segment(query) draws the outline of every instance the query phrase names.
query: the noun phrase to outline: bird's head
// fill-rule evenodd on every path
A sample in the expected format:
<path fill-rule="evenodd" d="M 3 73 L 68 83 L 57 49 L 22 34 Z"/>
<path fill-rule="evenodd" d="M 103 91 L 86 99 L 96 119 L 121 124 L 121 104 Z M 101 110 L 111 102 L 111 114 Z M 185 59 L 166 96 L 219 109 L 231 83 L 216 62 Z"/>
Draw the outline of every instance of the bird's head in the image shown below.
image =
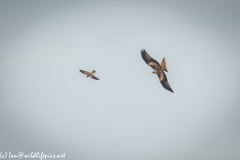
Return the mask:
<path fill-rule="evenodd" d="M 92 69 L 92 73 L 95 73 L 97 71 L 93 70 Z"/>
<path fill-rule="evenodd" d="M 146 52 L 145 49 L 140 49 L 142 50 L 139 52 L 144 53 Z"/>

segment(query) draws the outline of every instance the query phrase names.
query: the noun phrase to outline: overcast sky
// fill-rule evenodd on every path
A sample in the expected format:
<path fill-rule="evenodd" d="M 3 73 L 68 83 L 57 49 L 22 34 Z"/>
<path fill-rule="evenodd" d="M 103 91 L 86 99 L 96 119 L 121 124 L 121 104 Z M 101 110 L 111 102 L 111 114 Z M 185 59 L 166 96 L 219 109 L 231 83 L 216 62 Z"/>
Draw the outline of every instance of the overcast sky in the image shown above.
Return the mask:
<path fill-rule="evenodd" d="M 169 160 L 230 160 L 240 160 L 240 130 L 239 126 L 240 118 L 239 79 L 240 43 L 240 2 L 232 0 L 173 1 L 141 1 L 137 2 L 117 1 L 36 1 L 24 0 L 20 1 L 4 0 L 0 2 L 0 104 L 1 108 L 0 117 L 0 152 L 41 152 L 53 154 L 59 154 L 66 153 L 66 160 L 154 160 L 158 159 Z M 159 62 L 165 57 L 168 70 L 166 74 L 169 82 L 175 93 L 170 92 L 163 88 L 156 75 L 152 74 L 152 70 L 142 59 L 140 52 L 144 48 L 155 59 Z M 90 71 L 96 70 L 95 76 L 101 80 L 97 81 L 80 74 L 79 69 Z"/>

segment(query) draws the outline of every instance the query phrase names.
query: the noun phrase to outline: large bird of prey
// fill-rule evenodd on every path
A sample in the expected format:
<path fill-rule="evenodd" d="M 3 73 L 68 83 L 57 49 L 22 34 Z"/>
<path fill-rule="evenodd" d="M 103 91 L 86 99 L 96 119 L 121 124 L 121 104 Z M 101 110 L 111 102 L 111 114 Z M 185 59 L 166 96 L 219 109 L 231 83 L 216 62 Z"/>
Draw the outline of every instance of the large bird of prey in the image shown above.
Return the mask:
<path fill-rule="evenodd" d="M 93 75 L 93 73 L 97 72 L 94 70 L 93 69 L 91 73 L 83 70 L 79 70 L 80 72 L 87 75 L 86 77 L 91 77 L 92 79 L 99 80 L 98 78 Z"/>
<path fill-rule="evenodd" d="M 146 52 L 144 48 L 143 50 L 142 48 L 141 53 L 143 59 L 146 63 L 148 65 L 153 68 L 153 72 L 151 73 L 157 74 L 160 81 L 163 87 L 169 91 L 173 92 L 174 93 L 168 82 L 167 77 L 164 72 L 164 71 L 168 72 L 167 70 L 165 58 L 163 58 L 161 65 Z"/>

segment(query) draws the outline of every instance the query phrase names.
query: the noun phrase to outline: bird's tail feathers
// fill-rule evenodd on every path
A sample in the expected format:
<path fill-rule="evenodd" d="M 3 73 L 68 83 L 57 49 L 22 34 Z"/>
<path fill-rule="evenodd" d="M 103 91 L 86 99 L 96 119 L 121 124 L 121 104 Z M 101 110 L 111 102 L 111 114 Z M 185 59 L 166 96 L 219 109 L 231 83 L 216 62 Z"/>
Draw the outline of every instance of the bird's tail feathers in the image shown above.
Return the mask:
<path fill-rule="evenodd" d="M 166 65 L 166 62 L 164 57 L 161 63 L 161 69 L 164 71 L 168 72 Z"/>

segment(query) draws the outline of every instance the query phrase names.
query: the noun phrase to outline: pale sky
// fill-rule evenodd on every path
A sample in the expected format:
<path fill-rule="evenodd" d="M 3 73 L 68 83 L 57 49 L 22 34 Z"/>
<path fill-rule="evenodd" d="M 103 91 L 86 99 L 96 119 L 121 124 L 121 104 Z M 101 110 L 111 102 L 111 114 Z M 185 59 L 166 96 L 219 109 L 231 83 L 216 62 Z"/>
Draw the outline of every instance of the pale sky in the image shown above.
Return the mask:
<path fill-rule="evenodd" d="M 213 1 L 144 1 L 133 2 L 121 1 L 36 1 L 24 0 L 20 1 L 4 0 L 0 2 L 0 75 L 0 104 L 1 108 L 0 117 L 0 152 L 26 153 L 39 152 L 54 154 L 66 153 L 67 160 L 190 160 L 236 160 L 240 159 L 240 123 L 239 75 L 240 47 L 239 43 L 240 31 L 240 2 L 227 0 Z M 165 56 L 168 70 L 166 74 L 169 82 L 175 93 L 170 92 L 163 88 L 156 75 L 152 74 L 152 69 L 142 59 L 140 50 L 144 48 L 154 59 L 160 63 Z M 79 69 L 90 71 L 96 70 L 95 75 L 101 80 L 97 81 L 80 74 Z"/>

